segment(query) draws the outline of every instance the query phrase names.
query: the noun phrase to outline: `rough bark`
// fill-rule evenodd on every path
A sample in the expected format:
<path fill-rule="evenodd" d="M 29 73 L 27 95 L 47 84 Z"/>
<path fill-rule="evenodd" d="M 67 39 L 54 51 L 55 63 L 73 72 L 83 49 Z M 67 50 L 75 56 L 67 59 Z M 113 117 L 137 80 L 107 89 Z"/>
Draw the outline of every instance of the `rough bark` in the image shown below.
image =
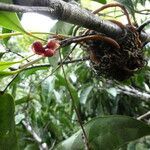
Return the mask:
<path fill-rule="evenodd" d="M 115 24 L 109 21 L 103 20 L 91 13 L 91 12 L 84 9 L 82 9 L 76 5 L 73 5 L 69 3 L 67 3 L 61 0 L 29 0 L 31 1 L 25 0 L 15 0 L 14 3 L 19 5 L 34 6 L 38 6 L 49 7 L 49 10 L 51 10 L 43 13 L 45 14 L 56 19 L 61 20 L 67 22 L 85 27 L 105 34 L 110 37 L 117 38 L 119 38 L 123 32 L 121 28 Z M 141 39 L 144 41 L 150 41 L 150 35 L 146 34 L 147 33 L 142 33 Z M 0 8 L 0 10 L 4 10 L 5 9 Z M 21 11 L 20 9 L 19 11 Z"/>

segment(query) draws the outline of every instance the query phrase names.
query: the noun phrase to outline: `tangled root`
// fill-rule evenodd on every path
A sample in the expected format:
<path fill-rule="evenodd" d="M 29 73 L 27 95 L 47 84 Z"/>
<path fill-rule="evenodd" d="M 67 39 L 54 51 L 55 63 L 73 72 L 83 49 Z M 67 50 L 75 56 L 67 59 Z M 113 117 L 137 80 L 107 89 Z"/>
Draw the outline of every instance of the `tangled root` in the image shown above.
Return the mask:
<path fill-rule="evenodd" d="M 120 49 L 113 46 L 103 41 L 97 40 L 90 40 L 85 43 L 88 47 L 87 49 L 90 55 L 91 65 L 91 66 L 95 71 L 98 75 L 108 78 L 115 79 L 119 81 L 122 81 L 127 79 L 134 75 L 135 72 L 143 67 L 145 63 L 144 57 L 142 49 L 141 42 L 139 39 L 139 33 L 131 28 L 127 26 L 126 27 L 126 36 L 120 39 L 115 39 L 118 43 L 120 45 Z M 89 34 L 101 34 L 97 32 L 93 31 L 92 30 Z"/>

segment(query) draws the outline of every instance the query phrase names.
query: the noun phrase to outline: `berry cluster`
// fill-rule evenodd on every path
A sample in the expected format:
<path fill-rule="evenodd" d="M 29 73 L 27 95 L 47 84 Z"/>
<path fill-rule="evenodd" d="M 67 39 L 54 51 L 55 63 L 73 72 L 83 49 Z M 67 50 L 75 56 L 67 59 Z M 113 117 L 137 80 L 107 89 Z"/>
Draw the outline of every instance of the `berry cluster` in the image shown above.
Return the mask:
<path fill-rule="evenodd" d="M 32 45 L 32 49 L 35 54 L 41 55 L 47 57 L 51 57 L 55 54 L 56 50 L 57 49 L 58 49 L 60 45 L 59 42 L 60 41 L 54 40 L 49 40 L 47 44 L 43 46 L 41 42 L 39 41 L 35 41 Z"/>

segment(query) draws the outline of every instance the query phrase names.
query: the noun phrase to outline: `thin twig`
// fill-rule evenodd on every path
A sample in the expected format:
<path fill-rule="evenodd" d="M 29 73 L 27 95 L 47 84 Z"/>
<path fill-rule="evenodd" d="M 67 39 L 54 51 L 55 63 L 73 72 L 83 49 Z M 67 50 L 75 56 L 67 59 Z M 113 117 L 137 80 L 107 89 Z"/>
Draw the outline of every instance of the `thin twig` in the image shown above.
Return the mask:
<path fill-rule="evenodd" d="M 64 46 L 62 47 L 69 45 L 73 43 L 78 43 L 90 40 L 98 40 L 103 41 L 109 44 L 112 44 L 114 47 L 119 48 L 120 48 L 119 44 L 113 39 L 106 36 L 100 35 L 101 34 L 95 35 L 91 35 L 93 34 L 89 35 L 85 35 L 77 36 L 66 39 L 62 41 L 61 42 L 61 46 Z"/>
<path fill-rule="evenodd" d="M 50 148 L 49 149 L 49 150 L 53 150 L 56 143 L 56 139 L 52 144 Z"/>
<path fill-rule="evenodd" d="M 115 28 L 110 31 L 115 31 L 119 33 L 122 33 L 122 30 L 114 24 L 110 22 L 107 21 L 105 22 L 99 18 L 100 17 L 95 16 L 88 11 L 80 8 L 80 7 L 69 4 L 61 0 L 57 0 L 46 1 L 46 0 L 41 2 L 39 0 L 38 3 L 43 6 L 42 7 L 38 6 L 23 6 L 10 4 L 0 3 L 0 10 L 4 11 L 21 12 L 38 12 L 43 14 L 47 13 L 46 14 L 54 18 L 74 24 L 86 27 L 87 28 L 95 29 L 95 27 L 99 30 L 101 27 L 102 31 L 101 29 L 102 33 L 105 29 L 107 31 L 106 34 L 108 33 L 109 35 L 108 30 L 111 28 Z M 107 27 L 103 27 L 103 24 L 110 26 L 109 29 Z M 70 14 L 72 15 L 68 17 L 68 14 Z M 111 35 L 113 34 L 111 33 L 110 33 Z M 62 12 L 64 13 L 61 13 Z"/>
<path fill-rule="evenodd" d="M 21 5 L 12 5 L 8 4 L 0 3 L 0 10 L 4 11 L 25 12 L 29 11 L 38 12 L 47 15 L 56 19 L 84 27 L 90 29 L 103 33 L 108 36 L 111 37 L 116 37 L 117 34 L 119 38 L 122 34 L 122 29 L 115 24 L 109 21 L 103 20 L 100 17 L 96 16 L 90 12 L 75 5 L 72 5 L 61 0 L 37 0 L 32 3 L 33 4 L 30 3 L 29 5 L 35 5 L 38 3 L 38 7 L 37 6 L 19 6 L 28 4 L 28 0 L 27 2 L 21 1 L 17 2 Z M 147 34 L 143 32 L 142 31 L 141 36 L 142 41 L 148 41 L 150 40 L 150 36 Z M 39 7 L 39 6 L 43 6 L 41 7 Z"/>
<path fill-rule="evenodd" d="M 12 80 L 10 81 L 2 92 L 5 93 L 8 88 L 14 81 L 18 76 L 19 74 L 20 73 L 16 74 Z"/>
<path fill-rule="evenodd" d="M 124 14 L 127 18 L 128 22 L 128 24 L 132 26 L 129 16 L 128 12 L 124 6 L 125 5 L 123 5 L 119 3 L 111 3 L 109 4 L 103 5 L 103 6 L 97 9 L 92 12 L 94 14 L 96 14 L 101 11 L 107 8 L 112 7 L 119 7 L 123 10 Z"/>
<path fill-rule="evenodd" d="M 149 15 L 150 13 L 150 9 L 147 9 L 143 10 L 134 10 L 135 12 L 136 13 L 144 15 Z"/>
<path fill-rule="evenodd" d="M 85 57 L 83 58 L 73 60 L 65 61 L 64 60 L 63 65 L 64 65 L 72 63 L 76 63 L 86 61 L 90 59 L 89 57 Z M 60 63 L 61 62 L 57 63 L 60 64 Z"/>
<path fill-rule="evenodd" d="M 85 58 L 75 59 L 76 60 L 63 61 L 63 65 L 68 65 L 66 64 L 81 62 L 89 60 L 89 57 L 83 57 Z M 50 64 L 46 64 L 42 65 L 38 65 L 26 68 L 21 71 L 23 71 L 30 70 L 36 68 L 42 68 L 40 67 L 44 68 L 47 67 L 47 68 L 51 66 Z M 3 92 L 7 92 L 6 91 L 10 85 L 14 82 L 14 80 L 18 77 L 19 73 L 16 75 L 15 76 L 11 81 L 10 81 L 2 92 L 5 93 Z M 41 81 L 40 80 L 40 84 L 42 82 L 55 72 L 59 67 L 60 69 L 60 66 L 58 66 L 49 76 L 45 78 Z M 10 69 L 14 71 L 18 69 L 12 68 Z M 61 62 L 58 62 L 58 65 L 61 65 Z"/>
<path fill-rule="evenodd" d="M 50 35 L 51 38 L 60 38 L 58 37 L 64 38 L 68 38 L 71 36 L 69 35 L 62 34 L 58 34 L 51 32 L 29 32 L 30 35 L 40 35 L 38 34 L 42 35 L 40 34 L 49 35 Z M 4 39 L 5 38 L 14 36 L 23 35 L 23 33 L 19 32 L 15 32 L 11 33 L 6 33 L 0 34 L 0 39 Z"/>
<path fill-rule="evenodd" d="M 74 59 L 74 60 L 63 61 L 63 65 L 66 65 L 74 63 L 79 63 L 80 62 L 87 61 L 91 58 L 87 57 L 83 57 L 85 58 Z M 30 70 L 36 68 L 46 68 L 51 67 L 51 64 L 47 63 L 49 64 L 37 65 L 35 65 L 31 67 L 28 67 L 21 71 L 23 71 Z M 14 71 L 18 69 L 11 67 L 10 69 Z M 58 66 L 59 65 L 62 63 L 58 62 Z"/>
<path fill-rule="evenodd" d="M 150 111 L 148 111 L 148 112 L 138 117 L 137 120 L 142 120 L 150 117 Z"/>
<path fill-rule="evenodd" d="M 43 56 L 41 57 L 40 57 L 34 60 L 27 63 L 23 65 L 21 65 L 19 69 L 23 70 L 24 69 L 31 65 L 32 65 L 37 62 L 44 58 Z"/>
<path fill-rule="evenodd" d="M 138 27 L 137 31 L 140 33 L 144 28 L 146 26 L 149 24 L 150 24 L 150 20 L 147 20 L 147 21 L 143 23 L 143 24 Z"/>
<path fill-rule="evenodd" d="M 40 150 L 48 150 L 48 147 L 46 143 L 42 141 L 41 137 L 38 135 L 37 134 L 33 129 L 31 125 L 28 123 L 30 122 L 28 122 L 24 120 L 23 119 L 22 123 L 26 129 L 32 136 L 37 143 L 38 143 Z"/>

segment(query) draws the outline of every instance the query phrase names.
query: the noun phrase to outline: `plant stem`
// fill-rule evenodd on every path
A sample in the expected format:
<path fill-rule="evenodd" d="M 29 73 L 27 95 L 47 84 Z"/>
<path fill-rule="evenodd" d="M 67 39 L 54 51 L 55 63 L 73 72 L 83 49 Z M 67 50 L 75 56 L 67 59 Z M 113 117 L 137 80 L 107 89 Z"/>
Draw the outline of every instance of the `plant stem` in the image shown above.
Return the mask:
<path fill-rule="evenodd" d="M 31 61 L 24 65 L 20 66 L 21 71 L 22 70 L 35 63 L 39 61 L 45 57 L 42 57 L 44 56 L 40 57 L 32 61 Z"/>
<path fill-rule="evenodd" d="M 80 114 L 75 103 L 75 100 L 72 93 L 70 88 L 69 85 L 66 75 L 63 65 L 62 60 L 61 54 L 59 49 L 59 53 L 61 65 L 64 76 L 65 82 L 66 82 L 66 86 L 68 90 L 71 97 L 73 107 L 76 113 L 78 120 L 78 121 L 80 125 L 84 136 L 85 142 L 85 146 L 86 150 L 90 150 L 90 149 L 87 136 L 84 128 L 82 122 L 80 115 Z"/>

